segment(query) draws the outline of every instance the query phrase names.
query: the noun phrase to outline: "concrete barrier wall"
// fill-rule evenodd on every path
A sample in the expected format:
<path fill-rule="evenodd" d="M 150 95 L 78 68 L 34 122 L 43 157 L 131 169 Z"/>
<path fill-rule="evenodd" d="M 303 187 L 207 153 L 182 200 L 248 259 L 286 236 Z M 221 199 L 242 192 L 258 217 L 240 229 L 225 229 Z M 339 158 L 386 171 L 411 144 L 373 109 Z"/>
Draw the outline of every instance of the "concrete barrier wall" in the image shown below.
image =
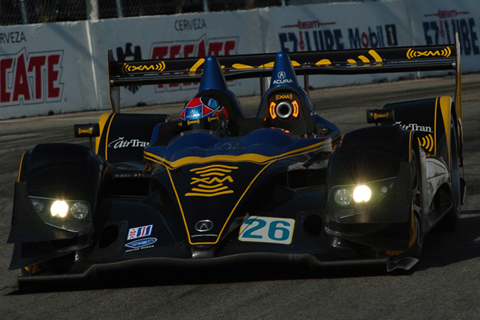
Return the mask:
<path fill-rule="evenodd" d="M 455 32 L 459 32 L 462 48 L 463 72 L 480 72 L 478 60 L 480 53 L 480 2 L 476 0 L 392 0 L 392 1 L 341 3 L 266 8 L 248 11 L 203 13 L 79 22 L 0 27 L 0 119 L 110 108 L 106 51 L 113 50 L 116 59 L 153 59 L 200 56 L 209 54 L 224 55 L 285 51 L 332 50 L 366 47 L 387 47 L 451 43 Z M 131 87 L 121 89 L 121 106 L 133 106 L 137 104 L 156 104 L 187 101 L 196 91 L 195 84 Z M 314 87 L 334 86 L 382 80 L 386 75 L 334 77 L 316 76 L 309 83 Z M 242 80 L 228 83 L 239 96 L 259 94 L 258 80 Z M 388 75 L 389 79 L 400 75 Z"/>

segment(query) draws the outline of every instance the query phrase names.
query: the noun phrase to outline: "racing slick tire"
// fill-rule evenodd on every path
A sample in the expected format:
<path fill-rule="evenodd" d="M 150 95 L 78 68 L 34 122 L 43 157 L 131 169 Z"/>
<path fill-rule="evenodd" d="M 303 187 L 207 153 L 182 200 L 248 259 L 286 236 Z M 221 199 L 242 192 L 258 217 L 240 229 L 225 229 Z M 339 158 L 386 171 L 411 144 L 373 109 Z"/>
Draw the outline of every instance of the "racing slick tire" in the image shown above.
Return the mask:
<path fill-rule="evenodd" d="M 420 167 L 417 158 L 416 152 L 413 151 L 411 152 L 412 156 L 412 174 L 413 178 L 412 193 L 411 195 L 412 199 L 412 227 L 411 246 L 407 252 L 410 256 L 417 258 L 421 255 L 424 239 L 424 235 L 425 235 L 423 227 L 424 224 L 422 218 L 422 207 L 420 202 L 422 192 L 421 187 L 421 180 Z M 418 145 L 416 145 L 416 150 L 418 150 Z"/>
<path fill-rule="evenodd" d="M 409 270 L 417 263 L 423 248 L 425 234 L 421 198 L 422 193 L 421 168 L 419 161 L 419 146 L 416 138 L 412 137 L 411 164 L 412 185 L 411 192 L 411 219 L 410 242 L 409 248 L 403 252 L 388 252 L 387 270 L 392 271 L 396 269 L 402 269 L 404 272 Z"/>
<path fill-rule="evenodd" d="M 449 169 L 451 192 L 451 207 L 435 228 L 435 231 L 442 232 L 450 232 L 455 230 L 458 224 L 460 218 L 461 194 L 461 184 L 459 164 L 459 159 L 458 136 L 455 124 L 454 124 L 453 119 L 450 124 L 450 155 L 449 163 L 450 167 Z"/>

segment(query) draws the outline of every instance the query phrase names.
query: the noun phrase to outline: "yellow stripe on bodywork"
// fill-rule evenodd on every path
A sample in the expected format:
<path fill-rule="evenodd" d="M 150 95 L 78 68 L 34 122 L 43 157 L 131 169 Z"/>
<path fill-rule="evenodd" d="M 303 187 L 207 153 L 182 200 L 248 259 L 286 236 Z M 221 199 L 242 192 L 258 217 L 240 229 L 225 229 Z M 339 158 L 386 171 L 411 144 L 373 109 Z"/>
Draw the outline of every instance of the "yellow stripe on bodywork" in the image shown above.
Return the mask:
<path fill-rule="evenodd" d="M 24 152 L 21 158 L 21 159 L 18 172 L 17 181 L 18 182 L 20 182 L 21 173 L 23 162 L 26 152 Z"/>
<path fill-rule="evenodd" d="M 330 139 L 309 146 L 290 151 L 280 155 L 272 156 L 265 156 L 257 154 L 247 154 L 236 156 L 220 155 L 202 158 L 203 157 L 187 157 L 174 161 L 169 161 L 150 152 L 144 151 L 144 159 L 158 163 L 165 166 L 171 184 L 179 207 L 186 230 L 188 236 L 188 240 L 191 245 L 214 244 L 217 244 L 230 219 L 239 204 L 252 185 L 263 171 L 270 165 L 276 161 L 293 156 L 303 155 L 319 149 L 328 144 L 332 144 Z M 231 211 L 215 241 L 211 242 L 197 242 L 193 243 L 191 239 L 182 205 L 170 171 L 186 165 L 208 163 L 212 162 L 250 162 L 264 166 L 256 175 L 245 189 L 243 193 L 240 197 Z"/>
<path fill-rule="evenodd" d="M 99 154 L 101 138 L 102 138 L 105 127 L 107 127 L 107 132 L 105 136 L 105 157 L 106 161 L 107 159 L 108 138 L 111 125 L 116 114 L 114 113 L 106 113 L 102 114 L 99 120 L 100 134 L 96 139 L 95 154 Z"/>
<path fill-rule="evenodd" d="M 450 160 L 450 125 L 451 109 L 452 99 L 447 96 L 443 96 L 439 98 L 439 104 L 443 120 L 443 123 L 446 137 L 448 154 Z"/>
<path fill-rule="evenodd" d="M 330 145 L 332 141 L 327 140 L 305 147 L 290 151 L 280 155 L 270 156 L 266 156 L 254 153 L 238 155 L 219 155 L 207 157 L 192 156 L 179 159 L 174 161 L 170 161 L 150 152 L 144 151 L 144 158 L 151 161 L 161 164 L 168 168 L 173 169 L 192 164 L 201 164 L 215 162 L 249 162 L 259 164 L 264 164 L 286 158 L 288 157 L 301 155 L 315 151 L 326 145 Z"/>
<path fill-rule="evenodd" d="M 238 200 L 233 208 L 230 213 L 218 235 L 216 240 L 212 242 L 198 242 L 192 243 L 191 238 L 188 228 L 185 215 L 174 183 L 169 168 L 166 168 L 171 183 L 175 194 L 176 199 L 180 209 L 187 234 L 189 243 L 192 245 L 217 244 L 220 239 L 231 217 L 235 211 L 237 207 L 251 186 L 258 177 L 272 162 L 270 162 L 262 168 L 252 180 Z"/>
<path fill-rule="evenodd" d="M 411 156 L 412 144 L 412 139 L 413 131 L 410 131 L 409 136 L 409 148 L 408 153 L 409 151 L 409 155 L 408 157 L 410 163 L 412 160 Z"/>

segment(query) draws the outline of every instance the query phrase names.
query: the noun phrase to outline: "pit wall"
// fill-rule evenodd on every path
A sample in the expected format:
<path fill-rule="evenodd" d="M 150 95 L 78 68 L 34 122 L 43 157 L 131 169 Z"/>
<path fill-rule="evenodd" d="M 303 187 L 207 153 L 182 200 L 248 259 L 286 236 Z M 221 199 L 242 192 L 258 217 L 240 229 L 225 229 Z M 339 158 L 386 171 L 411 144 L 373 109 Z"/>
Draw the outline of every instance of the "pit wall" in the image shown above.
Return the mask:
<path fill-rule="evenodd" d="M 227 55 L 287 51 L 332 50 L 453 43 L 454 32 L 459 32 L 462 54 L 463 73 L 471 73 L 480 71 L 479 57 L 480 53 L 480 0 L 393 0 L 392 1 L 337 3 L 266 8 L 246 11 L 198 13 L 176 15 L 12 26 L 0 28 L 0 120 L 20 117 L 75 112 L 89 110 L 110 109 L 107 69 L 107 50 L 112 50 L 116 59 L 124 60 L 141 59 L 156 59 L 212 55 Z M 121 88 L 121 103 L 122 107 L 140 104 L 157 104 L 179 102 L 179 107 L 196 93 L 197 86 L 193 84 L 132 87 Z M 315 76 L 310 78 L 310 85 L 314 88 L 364 83 L 413 75 L 394 75 L 344 76 Z M 258 80 L 240 80 L 229 82 L 230 88 L 240 96 L 259 94 Z"/>

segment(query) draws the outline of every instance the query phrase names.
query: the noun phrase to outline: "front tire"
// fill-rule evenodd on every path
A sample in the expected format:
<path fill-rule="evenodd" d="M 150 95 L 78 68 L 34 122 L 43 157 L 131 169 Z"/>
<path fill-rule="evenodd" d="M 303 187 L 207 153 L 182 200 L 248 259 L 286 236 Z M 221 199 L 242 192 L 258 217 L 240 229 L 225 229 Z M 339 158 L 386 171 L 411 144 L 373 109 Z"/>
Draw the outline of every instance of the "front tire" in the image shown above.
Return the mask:
<path fill-rule="evenodd" d="M 461 191 L 461 183 L 459 166 L 458 139 L 456 128 L 453 121 L 451 121 L 450 128 L 450 153 L 449 158 L 450 168 L 449 168 L 451 192 L 451 207 L 441 220 L 437 226 L 436 231 L 445 232 L 450 232 L 455 230 L 460 219 Z"/>

